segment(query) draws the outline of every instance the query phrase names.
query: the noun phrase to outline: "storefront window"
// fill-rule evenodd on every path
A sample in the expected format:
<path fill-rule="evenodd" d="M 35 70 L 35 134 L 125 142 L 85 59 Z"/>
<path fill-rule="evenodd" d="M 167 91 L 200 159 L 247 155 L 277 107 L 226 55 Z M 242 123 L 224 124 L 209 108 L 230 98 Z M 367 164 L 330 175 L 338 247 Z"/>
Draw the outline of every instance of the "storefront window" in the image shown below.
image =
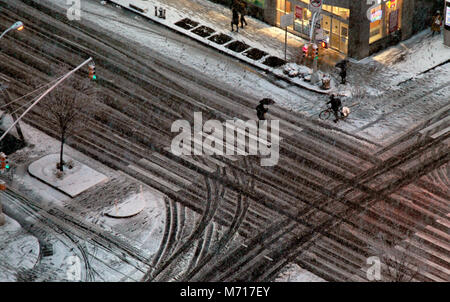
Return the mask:
<path fill-rule="evenodd" d="M 370 15 L 370 34 L 369 43 L 372 43 L 382 38 L 387 36 L 401 28 L 401 8 L 402 0 L 391 0 L 382 3 L 381 5 L 371 10 Z"/>
<path fill-rule="evenodd" d="M 341 20 L 348 20 L 350 12 L 349 9 L 327 5 L 323 4 L 322 9 L 328 13 L 321 13 L 322 19 L 320 23 L 322 29 L 325 36 L 329 38 L 329 47 L 344 53 L 347 53 L 348 43 L 348 23 Z M 309 4 L 309 0 L 301 0 L 305 5 L 300 6 L 298 3 L 286 1 L 286 9 L 284 0 L 277 0 L 277 23 L 279 26 L 281 16 L 293 12 L 295 17 L 293 26 L 289 26 L 288 29 L 293 32 L 301 34 L 304 38 L 309 38 L 312 15 L 310 11 L 307 8 L 307 4 Z"/>
<path fill-rule="evenodd" d="M 379 6 L 371 10 L 370 15 L 370 34 L 369 43 L 372 43 L 382 38 L 383 36 L 382 26 L 383 26 L 382 20 L 384 15 L 383 12 L 382 5 Z"/>
<path fill-rule="evenodd" d="M 281 16 L 287 14 L 289 14 L 291 11 L 291 3 L 288 1 L 282 0 L 278 0 L 277 3 L 277 25 L 280 25 Z"/>

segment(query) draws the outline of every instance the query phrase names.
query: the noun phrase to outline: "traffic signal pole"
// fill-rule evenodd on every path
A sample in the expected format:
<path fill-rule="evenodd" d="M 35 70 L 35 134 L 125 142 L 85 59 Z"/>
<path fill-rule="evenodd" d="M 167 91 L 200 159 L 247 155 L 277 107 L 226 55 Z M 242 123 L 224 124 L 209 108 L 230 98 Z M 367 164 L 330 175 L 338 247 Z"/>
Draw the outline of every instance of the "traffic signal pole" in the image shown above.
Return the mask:
<path fill-rule="evenodd" d="M 0 142 L 8 133 L 31 109 L 49 93 L 61 83 L 70 76 L 82 67 L 88 63 L 93 60 L 91 56 L 90 58 L 65 75 L 53 85 L 44 92 L 31 106 L 27 108 L 19 118 L 10 126 L 0 138 Z"/>
<path fill-rule="evenodd" d="M 312 31 L 311 36 L 311 41 L 313 45 L 313 71 L 311 77 L 311 83 L 313 84 L 317 83 L 320 79 L 319 80 L 318 69 L 318 46 L 316 43 L 316 24 L 318 16 L 321 13 L 315 12 L 312 18 L 312 23 L 311 27 Z"/>

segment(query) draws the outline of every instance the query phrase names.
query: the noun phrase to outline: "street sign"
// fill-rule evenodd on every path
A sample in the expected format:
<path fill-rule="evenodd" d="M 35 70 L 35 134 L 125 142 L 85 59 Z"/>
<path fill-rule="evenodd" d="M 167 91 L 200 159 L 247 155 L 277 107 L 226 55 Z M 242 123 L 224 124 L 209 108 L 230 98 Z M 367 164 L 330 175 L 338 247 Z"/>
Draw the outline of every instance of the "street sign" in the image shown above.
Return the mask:
<path fill-rule="evenodd" d="M 285 27 L 292 25 L 294 21 L 294 15 L 293 13 L 289 13 L 291 14 L 282 15 L 280 19 L 280 27 L 284 28 Z"/>
<path fill-rule="evenodd" d="M 303 19 L 303 8 L 298 6 L 295 6 L 295 17 L 298 19 Z"/>
<path fill-rule="evenodd" d="M 322 7 L 322 1 L 324 0 L 310 0 L 310 4 L 309 4 L 308 8 L 312 13 L 319 12 L 321 11 Z"/>

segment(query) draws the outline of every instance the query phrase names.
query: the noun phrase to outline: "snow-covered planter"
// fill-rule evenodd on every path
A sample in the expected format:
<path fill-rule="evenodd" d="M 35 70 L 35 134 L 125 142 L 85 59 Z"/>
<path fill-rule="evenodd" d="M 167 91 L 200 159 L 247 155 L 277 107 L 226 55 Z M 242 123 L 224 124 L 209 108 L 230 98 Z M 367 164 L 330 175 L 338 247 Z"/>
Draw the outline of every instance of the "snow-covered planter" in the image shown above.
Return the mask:
<path fill-rule="evenodd" d="M 106 176 L 92 169 L 78 161 L 67 156 L 64 157 L 68 160 L 64 165 L 64 172 L 56 168 L 56 163 L 59 163 L 59 154 L 49 154 L 31 163 L 28 167 L 28 171 L 31 175 L 53 187 L 58 189 L 71 197 L 74 197 L 84 191 L 108 179 Z M 67 165 L 71 160 L 73 162 L 69 165 L 73 168 L 69 169 Z"/>

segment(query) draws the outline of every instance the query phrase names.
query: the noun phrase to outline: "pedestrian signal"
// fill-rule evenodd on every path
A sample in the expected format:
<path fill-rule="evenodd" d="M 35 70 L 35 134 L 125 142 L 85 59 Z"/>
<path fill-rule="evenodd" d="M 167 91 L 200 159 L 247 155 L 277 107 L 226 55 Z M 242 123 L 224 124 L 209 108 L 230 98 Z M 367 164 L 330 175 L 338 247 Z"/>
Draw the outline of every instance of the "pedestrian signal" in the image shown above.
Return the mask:
<path fill-rule="evenodd" d="M 313 46 L 313 54 L 314 60 L 317 60 L 319 55 L 319 49 L 317 45 L 315 43 Z"/>
<path fill-rule="evenodd" d="M 7 156 L 3 153 L 0 153 L 0 170 L 3 171 L 8 170 L 10 168 L 9 163 Z"/>
<path fill-rule="evenodd" d="M 88 66 L 89 70 L 89 78 L 93 80 L 96 80 L 95 70 L 95 66 L 96 65 L 92 64 Z"/>

